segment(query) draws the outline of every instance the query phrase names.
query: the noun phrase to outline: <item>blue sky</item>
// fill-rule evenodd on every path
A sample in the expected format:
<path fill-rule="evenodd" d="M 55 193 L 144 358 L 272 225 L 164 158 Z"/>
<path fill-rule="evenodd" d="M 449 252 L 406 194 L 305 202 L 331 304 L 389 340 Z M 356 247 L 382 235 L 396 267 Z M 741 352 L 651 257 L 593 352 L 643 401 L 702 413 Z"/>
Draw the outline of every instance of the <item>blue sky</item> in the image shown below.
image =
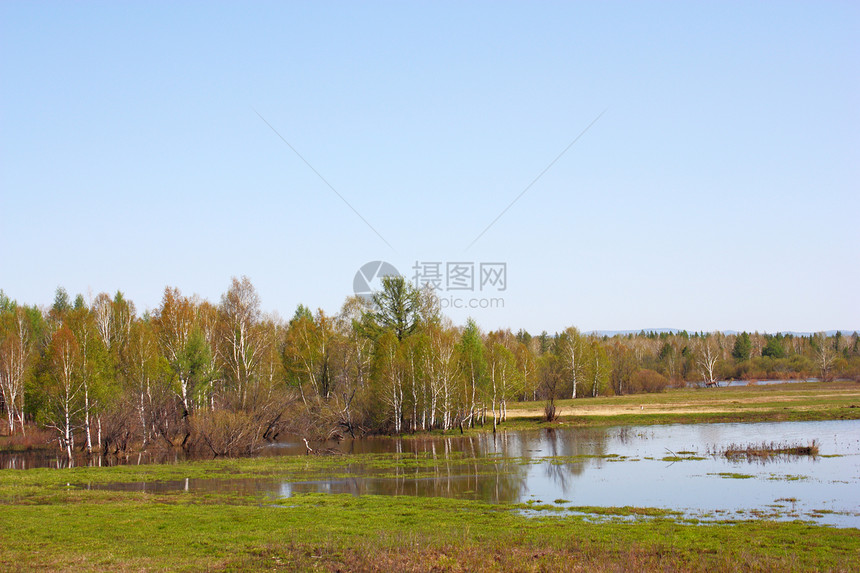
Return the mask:
<path fill-rule="evenodd" d="M 440 293 L 468 305 L 487 297 L 503 298 L 503 308 L 448 309 L 456 323 L 471 315 L 486 329 L 559 330 L 574 324 L 584 330 L 672 327 L 694 330 L 811 330 L 859 328 L 860 215 L 860 5 L 852 2 L 544 2 L 318 2 L 314 3 L 8 2 L 0 3 L 0 289 L 21 302 L 49 305 L 59 284 L 73 294 L 124 291 L 141 310 L 156 308 L 167 284 L 217 302 L 233 276 L 247 275 L 258 289 L 264 308 L 289 317 L 299 302 L 335 313 L 353 287 L 354 274 L 366 261 L 387 260 L 411 278 L 414 263 L 506 263 L 507 290 Z M 467 247 L 596 117 L 600 117 L 471 248 Z M 314 168 L 373 228 L 331 190 Z"/>

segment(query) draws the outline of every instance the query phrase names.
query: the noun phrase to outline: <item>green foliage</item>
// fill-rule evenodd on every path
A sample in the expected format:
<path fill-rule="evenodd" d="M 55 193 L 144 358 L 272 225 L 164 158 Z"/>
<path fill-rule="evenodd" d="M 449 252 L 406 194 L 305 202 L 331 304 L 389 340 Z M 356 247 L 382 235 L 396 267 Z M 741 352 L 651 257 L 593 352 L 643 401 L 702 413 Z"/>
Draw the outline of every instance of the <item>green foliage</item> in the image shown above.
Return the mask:
<path fill-rule="evenodd" d="M 308 307 L 303 304 L 299 304 L 297 307 L 293 317 L 290 321 L 290 325 L 302 319 L 313 321 L 313 315 L 311 311 Z"/>
<path fill-rule="evenodd" d="M 732 356 L 736 361 L 741 362 L 749 360 L 752 349 L 752 343 L 748 333 L 743 332 L 736 337 L 732 352 Z"/>
<path fill-rule="evenodd" d="M 470 414 L 474 413 L 480 395 L 486 383 L 487 365 L 481 333 L 475 321 L 469 318 L 465 327 L 458 346 L 458 354 L 465 385 L 464 398 Z M 469 421 L 474 424 L 474 418 Z"/>
<path fill-rule="evenodd" d="M 365 314 L 364 325 L 369 335 L 376 339 L 384 330 L 392 330 L 400 342 L 414 332 L 418 326 L 418 313 L 420 306 L 419 293 L 410 282 L 401 276 L 387 276 L 382 278 L 382 290 L 374 293 L 373 298 L 374 310 Z"/>
<path fill-rule="evenodd" d="M 60 285 L 56 290 L 53 304 L 51 310 L 51 314 L 55 317 L 60 317 L 71 308 L 69 296 L 66 290 Z"/>
<path fill-rule="evenodd" d="M 782 344 L 781 337 L 777 336 L 773 336 L 768 339 L 766 344 L 762 351 L 762 356 L 774 358 L 778 359 L 786 356 L 785 350 Z"/>
<path fill-rule="evenodd" d="M 15 309 L 16 303 L 9 298 L 1 288 L 0 291 L 0 313 L 8 312 Z"/>

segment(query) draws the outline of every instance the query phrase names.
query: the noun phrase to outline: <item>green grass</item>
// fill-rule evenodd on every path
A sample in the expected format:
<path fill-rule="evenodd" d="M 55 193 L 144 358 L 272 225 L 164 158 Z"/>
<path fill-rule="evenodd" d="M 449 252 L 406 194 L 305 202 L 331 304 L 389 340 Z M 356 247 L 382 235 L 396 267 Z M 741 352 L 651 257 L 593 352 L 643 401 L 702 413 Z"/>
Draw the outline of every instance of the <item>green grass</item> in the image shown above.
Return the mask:
<path fill-rule="evenodd" d="M 0 471 L 0 570 L 121 571 L 175 570 L 464 571 L 608 571 L 631 570 L 710 571 L 856 571 L 860 545 L 860 530 L 834 528 L 802 522 L 776 522 L 766 515 L 752 521 L 721 511 L 701 522 L 671 510 L 648 508 L 562 507 L 537 500 L 523 504 L 497 504 L 455 499 L 384 496 L 306 495 L 277 500 L 259 495 L 177 492 L 160 494 L 82 489 L 74 485 L 204 479 L 272 479 L 300 481 L 344 477 L 371 470 L 375 475 L 419 477 L 432 472 L 436 462 L 430 455 L 405 453 L 350 456 L 229 459 L 161 465 Z M 537 419 L 510 419 L 502 429 L 732 421 L 860 419 L 856 383 L 815 384 L 676 390 L 660 394 L 564 401 L 558 405 L 598 404 L 665 407 L 692 403 L 720 407 L 720 412 L 655 414 L 639 413 L 610 416 L 573 416 L 549 425 Z M 550 463 L 576 463 L 590 457 L 617 459 L 618 455 L 555 457 Z M 694 451 L 676 454 L 671 461 L 694 460 Z M 720 473 L 726 479 L 750 479 L 752 475 Z M 509 404 L 509 409 L 543 407 L 535 404 Z M 534 462 L 512 458 L 503 461 L 511 465 Z M 453 463 L 477 462 L 463 455 Z"/>
<path fill-rule="evenodd" d="M 671 512 L 638 508 L 575 508 L 590 514 L 627 517 L 624 521 L 594 522 L 585 516 L 526 517 L 507 506 L 451 499 L 307 494 L 267 504 L 251 498 L 224 496 L 124 494 L 74 491 L 57 497 L 52 503 L 7 505 L 2 508 L 5 523 L 15 525 L 0 530 L 0 569 L 101 570 L 232 570 L 236 569 L 460 571 L 499 570 L 577 570 L 660 569 L 701 571 L 724 570 L 849 570 L 855 566 L 860 544 L 859 531 L 824 528 L 801 523 L 748 522 L 687 525 L 673 518 Z"/>
<path fill-rule="evenodd" d="M 342 471 L 345 463 L 373 463 L 385 472 L 387 465 L 411 465 L 419 470 L 428 461 L 419 456 L 367 456 L 311 457 L 223 460 L 151 466 L 0 471 L 0 570 L 194 570 L 271 570 L 526 571 L 558 569 L 568 571 L 669 570 L 693 571 L 854 570 L 860 550 L 860 531 L 793 522 L 753 521 L 695 522 L 676 511 L 650 508 L 561 507 L 536 500 L 522 504 L 499 504 L 441 498 L 307 494 L 284 499 L 232 493 L 152 493 L 87 490 L 65 484 L 90 483 L 274 476 L 306 479 Z"/>

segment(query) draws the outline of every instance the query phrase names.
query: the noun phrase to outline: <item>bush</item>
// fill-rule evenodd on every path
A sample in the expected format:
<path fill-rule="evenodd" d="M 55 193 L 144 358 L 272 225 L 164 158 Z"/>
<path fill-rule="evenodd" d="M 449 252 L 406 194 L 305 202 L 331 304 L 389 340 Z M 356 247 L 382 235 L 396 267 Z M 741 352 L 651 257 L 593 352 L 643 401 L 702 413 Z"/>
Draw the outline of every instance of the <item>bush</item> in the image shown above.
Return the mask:
<path fill-rule="evenodd" d="M 634 374 L 631 381 L 631 387 L 633 391 L 639 393 L 643 392 L 650 393 L 663 392 L 669 384 L 668 379 L 658 372 L 648 369 L 641 369 Z"/>
<path fill-rule="evenodd" d="M 544 417 L 545 421 L 550 422 L 555 421 L 558 417 L 558 413 L 556 407 L 552 401 L 546 403 L 544 410 Z"/>
<path fill-rule="evenodd" d="M 190 418 L 191 434 L 191 439 L 195 449 L 210 450 L 215 456 L 244 455 L 250 454 L 261 448 L 265 443 L 264 437 L 265 427 L 263 423 L 247 412 L 219 410 L 213 411 L 202 410 L 194 413 Z"/>

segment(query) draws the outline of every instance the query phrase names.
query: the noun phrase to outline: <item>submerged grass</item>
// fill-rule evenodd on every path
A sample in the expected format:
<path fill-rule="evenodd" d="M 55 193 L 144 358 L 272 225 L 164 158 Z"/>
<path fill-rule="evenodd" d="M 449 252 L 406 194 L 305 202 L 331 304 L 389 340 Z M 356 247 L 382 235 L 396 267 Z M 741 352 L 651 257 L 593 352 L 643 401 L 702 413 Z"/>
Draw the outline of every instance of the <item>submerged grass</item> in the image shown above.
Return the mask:
<path fill-rule="evenodd" d="M 715 475 L 721 477 L 725 479 L 751 479 L 755 477 L 754 475 L 740 473 L 730 472 L 721 472 L 719 473 L 710 473 L 707 475 Z"/>

